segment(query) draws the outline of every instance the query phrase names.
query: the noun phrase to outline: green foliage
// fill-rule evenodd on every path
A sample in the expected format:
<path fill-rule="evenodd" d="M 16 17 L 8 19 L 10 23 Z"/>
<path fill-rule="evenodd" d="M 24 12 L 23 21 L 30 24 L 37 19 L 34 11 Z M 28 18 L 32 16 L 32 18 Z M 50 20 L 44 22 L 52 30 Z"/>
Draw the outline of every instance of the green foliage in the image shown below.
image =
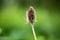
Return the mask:
<path fill-rule="evenodd" d="M 23 3 L 24 0 L 21 0 L 22 2 L 20 3 L 21 4 L 20 7 L 17 2 L 14 4 L 12 3 L 12 5 L 8 5 L 9 2 L 7 3 L 7 5 L 4 5 L 2 6 L 2 4 L 0 4 L 1 5 L 1 7 L 0 7 L 1 9 L 0 9 L 1 11 L 0 11 L 0 28 L 1 30 L 0 30 L 0 40 L 34 40 L 34 38 L 33 38 L 33 34 L 32 34 L 31 25 L 28 23 L 28 24 L 26 23 L 26 10 L 28 10 L 29 7 L 30 6 L 30 2 L 32 6 L 34 7 L 36 11 L 36 20 L 38 21 L 35 23 L 35 30 L 37 35 L 38 40 L 60 40 L 60 14 L 59 13 L 60 13 L 60 9 L 58 9 L 59 8 L 58 5 L 57 8 L 55 8 L 56 7 L 56 5 L 55 6 L 51 5 L 54 3 L 52 0 L 50 0 L 50 6 L 48 7 L 49 4 L 49 1 L 46 0 L 47 2 L 41 0 L 39 1 L 39 0 L 37 0 L 37 2 L 36 2 L 36 0 L 35 1 L 33 0 L 33 1 L 28 0 L 28 1 L 26 0 L 28 2 L 25 4 L 25 3 Z M 40 4 L 40 1 L 41 1 L 41 4 Z M 36 5 L 35 3 L 37 3 Z M 57 1 L 55 0 L 55 1 Z M 51 3 L 51 2 L 53 2 Z M 42 4 L 42 3 L 44 3 Z M 15 4 L 17 4 L 15 5 Z M 40 6 L 40 5 L 42 5 Z M 31 2 L 32 2 L 32 3 Z M 24 5 L 23 5 L 24 4 Z M 8 6 L 7 6 L 8 5 Z M 4 6 L 4 7 L 3 7 Z"/>

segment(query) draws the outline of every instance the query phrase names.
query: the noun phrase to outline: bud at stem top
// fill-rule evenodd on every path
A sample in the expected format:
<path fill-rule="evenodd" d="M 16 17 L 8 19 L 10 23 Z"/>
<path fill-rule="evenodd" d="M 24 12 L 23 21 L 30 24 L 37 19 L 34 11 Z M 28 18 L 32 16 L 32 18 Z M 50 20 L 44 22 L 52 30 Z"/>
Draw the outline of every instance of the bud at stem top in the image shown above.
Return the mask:
<path fill-rule="evenodd" d="M 27 15 L 26 16 L 28 21 L 32 24 L 35 22 L 35 12 L 33 7 L 31 5 L 28 11 L 27 10 Z"/>

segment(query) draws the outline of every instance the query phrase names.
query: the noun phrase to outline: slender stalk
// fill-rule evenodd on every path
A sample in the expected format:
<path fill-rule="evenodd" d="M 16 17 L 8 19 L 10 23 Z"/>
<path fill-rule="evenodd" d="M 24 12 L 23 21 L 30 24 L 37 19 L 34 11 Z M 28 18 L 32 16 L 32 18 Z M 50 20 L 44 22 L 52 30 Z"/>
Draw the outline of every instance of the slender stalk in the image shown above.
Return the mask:
<path fill-rule="evenodd" d="M 34 29 L 34 25 L 30 25 L 32 26 L 32 30 L 34 37 L 35 40 L 37 40 L 36 34 Z"/>

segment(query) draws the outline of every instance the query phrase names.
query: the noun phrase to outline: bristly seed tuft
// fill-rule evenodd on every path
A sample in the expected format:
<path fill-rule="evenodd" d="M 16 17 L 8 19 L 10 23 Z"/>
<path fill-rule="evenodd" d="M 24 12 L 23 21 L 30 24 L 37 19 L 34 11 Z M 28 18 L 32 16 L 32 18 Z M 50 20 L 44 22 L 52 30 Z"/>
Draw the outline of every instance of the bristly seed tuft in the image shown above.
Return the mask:
<path fill-rule="evenodd" d="M 27 12 L 27 18 L 28 20 L 32 25 L 35 21 L 35 12 L 33 7 L 31 5 L 29 9 Z"/>

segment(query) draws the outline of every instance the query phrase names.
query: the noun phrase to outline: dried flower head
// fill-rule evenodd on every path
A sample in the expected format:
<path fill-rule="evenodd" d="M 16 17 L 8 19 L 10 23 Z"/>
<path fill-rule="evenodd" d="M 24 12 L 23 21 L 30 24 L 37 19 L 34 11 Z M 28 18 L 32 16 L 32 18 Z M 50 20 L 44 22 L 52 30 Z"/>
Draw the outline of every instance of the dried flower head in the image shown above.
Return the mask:
<path fill-rule="evenodd" d="M 35 15 L 35 11 L 33 7 L 31 5 L 29 9 L 26 13 L 28 13 L 26 15 L 27 21 L 31 23 L 32 25 L 35 21 L 35 17 L 36 19 Z"/>

